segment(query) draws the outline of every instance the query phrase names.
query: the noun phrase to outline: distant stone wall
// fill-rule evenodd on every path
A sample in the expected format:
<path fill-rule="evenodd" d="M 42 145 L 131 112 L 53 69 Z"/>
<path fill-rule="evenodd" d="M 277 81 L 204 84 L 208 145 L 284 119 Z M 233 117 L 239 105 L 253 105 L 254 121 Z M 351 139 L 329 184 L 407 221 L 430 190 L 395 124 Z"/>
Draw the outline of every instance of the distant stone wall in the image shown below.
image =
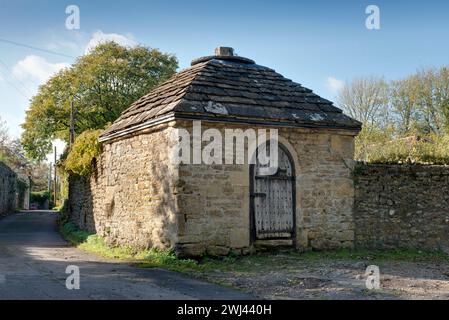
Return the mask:
<path fill-rule="evenodd" d="M 449 251 L 449 166 L 401 165 L 358 165 L 355 171 L 355 207 L 354 211 L 355 233 L 355 245 L 358 247 L 388 249 L 397 248 L 406 248 Z"/>
<path fill-rule="evenodd" d="M 15 173 L 9 167 L 4 164 L 0 162 L 0 216 L 4 216 L 15 211 L 16 205 L 16 197 L 17 177 Z"/>

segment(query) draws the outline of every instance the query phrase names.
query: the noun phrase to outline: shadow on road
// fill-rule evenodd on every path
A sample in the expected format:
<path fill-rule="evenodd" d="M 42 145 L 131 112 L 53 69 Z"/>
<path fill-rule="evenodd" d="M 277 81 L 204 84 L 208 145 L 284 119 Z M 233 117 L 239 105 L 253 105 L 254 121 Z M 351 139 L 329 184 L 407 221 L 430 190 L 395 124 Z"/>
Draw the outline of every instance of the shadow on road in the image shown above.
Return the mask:
<path fill-rule="evenodd" d="M 55 213 L 50 211 L 33 211 L 14 214 L 0 220 L 0 299 L 184 299 L 251 299 L 252 297 L 241 292 L 193 279 L 178 273 L 157 269 L 139 269 L 127 263 L 106 259 L 90 254 L 69 246 L 62 238 L 57 231 Z M 66 267 L 72 265 L 79 267 L 80 273 L 80 290 L 68 290 L 65 285 L 67 280 Z"/>

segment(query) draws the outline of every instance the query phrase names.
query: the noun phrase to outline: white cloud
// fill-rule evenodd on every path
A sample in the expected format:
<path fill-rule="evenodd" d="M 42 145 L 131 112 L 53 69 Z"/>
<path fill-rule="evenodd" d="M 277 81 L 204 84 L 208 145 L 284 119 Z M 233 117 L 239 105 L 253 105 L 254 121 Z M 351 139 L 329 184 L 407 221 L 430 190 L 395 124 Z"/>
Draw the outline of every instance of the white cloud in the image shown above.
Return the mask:
<path fill-rule="evenodd" d="M 64 151 L 67 144 L 63 141 L 59 139 L 57 139 L 52 141 L 52 145 L 53 145 L 52 149 L 53 151 L 56 146 L 57 152 L 57 159 L 59 159 Z M 49 163 L 54 163 L 54 151 L 46 156 L 46 161 Z"/>
<path fill-rule="evenodd" d="M 55 51 L 64 50 L 68 50 L 72 52 L 78 52 L 76 51 L 80 50 L 80 46 L 78 43 L 71 41 L 67 41 L 62 40 L 58 41 L 52 42 L 46 45 L 46 48 L 49 50 Z"/>
<path fill-rule="evenodd" d="M 88 41 L 90 40 L 91 36 L 83 32 L 75 30 L 71 30 L 70 32 L 62 33 L 58 33 L 54 31 L 47 30 L 43 37 L 49 41 L 45 44 L 45 48 L 48 50 L 70 55 L 77 56 L 84 53 L 85 48 Z"/>
<path fill-rule="evenodd" d="M 39 83 L 43 83 L 49 79 L 53 75 L 62 69 L 70 65 L 67 63 L 49 63 L 46 59 L 39 56 L 29 55 L 24 58 L 24 59 L 19 61 L 13 68 L 13 74 L 20 79 L 25 80 L 34 81 L 32 82 L 38 81 Z"/>
<path fill-rule="evenodd" d="M 129 46 L 134 46 L 138 43 L 133 39 L 133 36 L 128 34 L 129 35 L 124 35 L 113 33 L 103 33 L 100 29 L 100 31 L 95 32 L 86 47 L 85 52 L 86 53 L 87 53 L 100 44 L 109 41 L 113 41 L 120 45 L 128 47 Z"/>
<path fill-rule="evenodd" d="M 343 89 L 344 85 L 345 85 L 344 82 L 331 76 L 327 78 L 326 85 L 329 90 L 333 92 L 331 93 L 337 94 L 339 91 Z"/>

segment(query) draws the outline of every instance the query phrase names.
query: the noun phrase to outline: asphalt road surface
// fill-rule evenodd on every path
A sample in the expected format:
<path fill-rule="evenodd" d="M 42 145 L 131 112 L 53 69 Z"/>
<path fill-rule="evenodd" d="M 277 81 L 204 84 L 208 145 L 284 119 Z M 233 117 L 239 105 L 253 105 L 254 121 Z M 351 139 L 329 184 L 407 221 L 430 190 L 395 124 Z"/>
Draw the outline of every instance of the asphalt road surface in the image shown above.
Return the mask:
<path fill-rule="evenodd" d="M 141 269 L 120 261 L 105 259 L 69 246 L 61 237 L 57 231 L 55 213 L 46 211 L 16 213 L 0 219 L 0 299 L 97 299 L 171 299 L 180 300 L 203 299 L 219 299 L 228 300 L 251 299 L 251 297 L 243 293 L 226 288 L 192 279 L 180 274 L 160 269 Z M 80 290 L 67 290 L 66 285 L 66 280 L 69 276 L 65 270 L 70 264 L 79 267 L 80 275 Z"/>

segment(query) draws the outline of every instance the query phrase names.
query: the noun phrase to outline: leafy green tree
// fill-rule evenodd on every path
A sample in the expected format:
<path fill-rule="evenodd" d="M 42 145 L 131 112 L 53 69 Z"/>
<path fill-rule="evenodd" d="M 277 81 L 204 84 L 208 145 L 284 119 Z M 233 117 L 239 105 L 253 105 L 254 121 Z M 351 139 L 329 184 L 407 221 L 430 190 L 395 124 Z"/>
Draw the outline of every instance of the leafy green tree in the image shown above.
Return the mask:
<path fill-rule="evenodd" d="M 158 50 L 139 46 L 128 48 L 119 45 L 113 42 L 108 42 L 98 46 L 88 54 L 81 57 L 70 68 L 64 69 L 39 88 L 38 94 L 32 98 L 23 128 L 22 143 L 30 158 L 41 160 L 51 151 L 51 147 L 53 139 L 61 139 L 68 142 L 69 138 L 70 114 L 71 103 L 73 99 L 76 110 L 75 132 L 79 134 L 87 130 L 102 129 L 117 119 L 120 115 L 130 104 L 173 75 L 178 67 L 177 59 L 173 55 L 164 53 Z"/>

